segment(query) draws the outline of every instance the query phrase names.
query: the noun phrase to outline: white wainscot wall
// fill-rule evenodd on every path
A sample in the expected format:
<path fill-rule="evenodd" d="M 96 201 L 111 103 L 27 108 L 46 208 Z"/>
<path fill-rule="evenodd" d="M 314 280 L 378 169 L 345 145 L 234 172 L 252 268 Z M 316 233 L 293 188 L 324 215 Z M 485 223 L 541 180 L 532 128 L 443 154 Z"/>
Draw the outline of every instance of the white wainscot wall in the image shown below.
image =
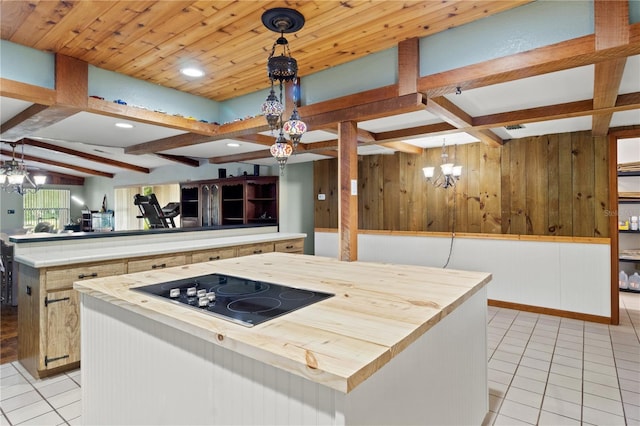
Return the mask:
<path fill-rule="evenodd" d="M 611 317 L 610 264 L 610 245 L 567 242 L 556 242 L 455 237 L 453 247 L 448 269 L 492 272 L 493 279 L 488 285 L 488 299 L 606 317 Z M 358 260 L 391 263 L 443 267 L 447 260 L 452 238 L 423 236 L 358 234 Z M 330 232 L 315 232 L 315 254 L 321 256 L 338 257 L 338 234 Z"/>

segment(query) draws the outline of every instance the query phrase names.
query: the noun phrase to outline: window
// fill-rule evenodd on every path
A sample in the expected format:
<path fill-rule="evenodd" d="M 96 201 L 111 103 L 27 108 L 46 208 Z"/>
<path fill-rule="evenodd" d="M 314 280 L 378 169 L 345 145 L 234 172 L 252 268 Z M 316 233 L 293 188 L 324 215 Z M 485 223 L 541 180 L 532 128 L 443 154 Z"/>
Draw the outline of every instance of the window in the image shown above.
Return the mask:
<path fill-rule="evenodd" d="M 27 192 L 23 198 L 24 220 L 24 227 L 34 229 L 40 223 L 47 223 L 49 230 L 42 224 L 38 230 L 51 231 L 64 229 L 64 226 L 70 223 L 70 191 L 59 189 L 42 189 L 36 192 Z"/>

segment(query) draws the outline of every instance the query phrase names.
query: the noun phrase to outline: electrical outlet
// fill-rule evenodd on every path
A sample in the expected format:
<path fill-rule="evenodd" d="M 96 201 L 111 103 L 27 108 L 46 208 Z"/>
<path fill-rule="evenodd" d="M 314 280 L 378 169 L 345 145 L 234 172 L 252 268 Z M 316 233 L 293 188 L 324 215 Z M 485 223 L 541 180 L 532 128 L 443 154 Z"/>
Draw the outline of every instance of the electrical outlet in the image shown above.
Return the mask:
<path fill-rule="evenodd" d="M 26 286 L 26 293 L 27 295 L 31 295 L 32 291 L 31 287 L 30 286 Z"/>

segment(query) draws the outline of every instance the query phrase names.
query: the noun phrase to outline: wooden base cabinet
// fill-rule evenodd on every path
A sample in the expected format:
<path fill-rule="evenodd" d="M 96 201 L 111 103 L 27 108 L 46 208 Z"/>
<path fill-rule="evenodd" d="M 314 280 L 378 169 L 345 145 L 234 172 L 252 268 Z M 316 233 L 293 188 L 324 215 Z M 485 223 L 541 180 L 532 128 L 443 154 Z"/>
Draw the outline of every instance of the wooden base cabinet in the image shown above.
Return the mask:
<path fill-rule="evenodd" d="M 72 285 L 76 281 L 160 269 L 193 263 L 197 263 L 270 252 L 303 253 L 304 238 L 294 238 L 292 239 L 246 244 L 177 253 L 101 262 L 79 264 L 40 268 L 34 268 L 21 263 L 18 266 L 19 295 L 18 300 L 18 359 L 33 377 L 40 378 L 78 367 L 80 360 L 80 324 L 79 295 Z"/>
<path fill-rule="evenodd" d="M 18 359 L 34 378 L 41 378 L 68 369 L 78 367 L 80 359 L 80 323 L 78 294 L 73 288 L 73 281 L 124 274 L 125 270 L 124 262 L 104 262 L 70 266 L 60 266 L 48 268 L 34 268 L 19 263 L 18 272 Z"/>

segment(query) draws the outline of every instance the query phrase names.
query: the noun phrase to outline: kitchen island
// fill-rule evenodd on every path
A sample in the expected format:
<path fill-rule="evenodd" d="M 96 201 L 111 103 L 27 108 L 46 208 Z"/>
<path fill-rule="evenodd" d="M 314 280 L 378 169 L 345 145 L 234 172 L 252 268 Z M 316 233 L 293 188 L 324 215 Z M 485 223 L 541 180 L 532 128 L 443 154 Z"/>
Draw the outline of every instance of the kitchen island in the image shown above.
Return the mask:
<path fill-rule="evenodd" d="M 81 293 L 83 424 L 480 424 L 488 410 L 486 320 L 486 288 L 491 274 L 412 266 L 340 261 L 321 257 L 280 253 L 270 253 L 78 282 L 73 287 Z M 330 298 L 249 328 L 130 289 L 212 272 L 335 294 Z"/>

